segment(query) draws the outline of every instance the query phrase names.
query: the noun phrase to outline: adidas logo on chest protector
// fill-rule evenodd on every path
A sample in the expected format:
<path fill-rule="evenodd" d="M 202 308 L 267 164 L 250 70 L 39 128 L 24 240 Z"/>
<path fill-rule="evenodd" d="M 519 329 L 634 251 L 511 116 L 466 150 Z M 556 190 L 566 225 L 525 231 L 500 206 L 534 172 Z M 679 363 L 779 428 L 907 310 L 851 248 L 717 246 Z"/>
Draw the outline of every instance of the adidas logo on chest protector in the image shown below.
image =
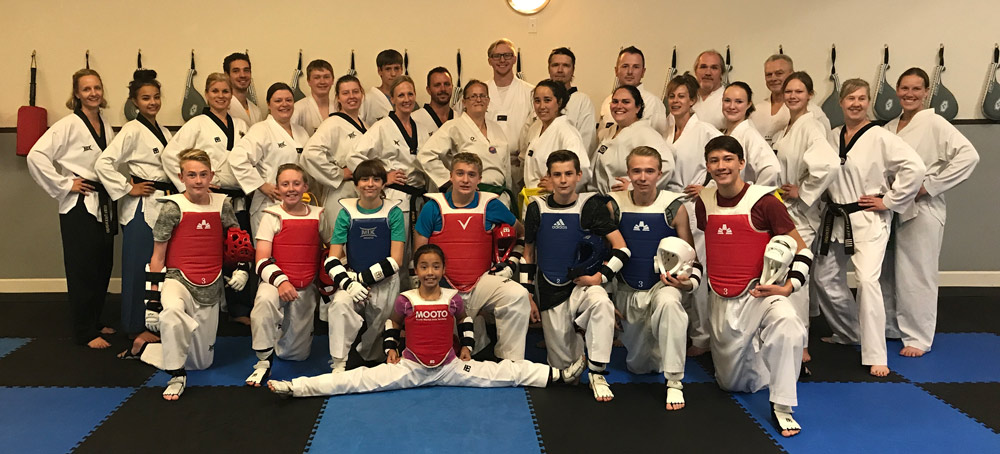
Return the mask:
<path fill-rule="evenodd" d="M 649 232 L 650 230 L 649 226 L 643 221 L 641 220 L 633 227 L 632 231 L 645 232 Z"/>
<path fill-rule="evenodd" d="M 564 222 L 563 219 L 559 218 L 552 226 L 551 229 L 565 230 L 568 228 Z"/>

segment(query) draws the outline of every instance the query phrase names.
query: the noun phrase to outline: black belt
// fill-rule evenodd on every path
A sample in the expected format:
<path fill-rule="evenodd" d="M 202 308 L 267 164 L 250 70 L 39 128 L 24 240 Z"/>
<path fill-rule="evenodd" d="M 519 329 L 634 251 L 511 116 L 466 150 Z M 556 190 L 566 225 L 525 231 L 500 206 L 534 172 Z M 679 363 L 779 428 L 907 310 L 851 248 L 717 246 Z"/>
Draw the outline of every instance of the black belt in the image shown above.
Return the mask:
<path fill-rule="evenodd" d="M 862 207 L 859 202 L 855 202 L 846 204 L 838 204 L 830 202 L 827 206 L 823 221 L 820 251 L 821 255 L 827 255 L 829 250 L 829 246 L 831 242 L 834 219 L 838 217 L 844 217 L 844 242 L 845 254 L 853 256 L 854 250 L 853 230 L 850 220 L 849 215 L 856 212 L 865 210 L 868 207 Z"/>
<path fill-rule="evenodd" d="M 418 215 L 417 210 L 420 197 L 421 198 L 427 193 L 426 189 L 404 184 L 393 183 L 386 185 L 387 188 L 396 190 L 407 194 L 411 196 L 409 202 L 409 210 L 411 231 L 416 222 Z"/>
<path fill-rule="evenodd" d="M 171 182 L 167 181 L 150 180 L 139 177 L 132 175 L 131 177 L 133 184 L 138 183 L 152 183 L 154 189 L 165 192 L 167 196 L 168 195 L 175 194 L 179 192 L 176 188 Z"/>
<path fill-rule="evenodd" d="M 99 207 L 106 234 L 117 235 L 118 231 L 118 227 L 116 203 L 111 198 L 105 187 L 100 182 L 84 179 L 83 182 L 93 187 L 94 191 L 98 193 L 99 201 Z"/>

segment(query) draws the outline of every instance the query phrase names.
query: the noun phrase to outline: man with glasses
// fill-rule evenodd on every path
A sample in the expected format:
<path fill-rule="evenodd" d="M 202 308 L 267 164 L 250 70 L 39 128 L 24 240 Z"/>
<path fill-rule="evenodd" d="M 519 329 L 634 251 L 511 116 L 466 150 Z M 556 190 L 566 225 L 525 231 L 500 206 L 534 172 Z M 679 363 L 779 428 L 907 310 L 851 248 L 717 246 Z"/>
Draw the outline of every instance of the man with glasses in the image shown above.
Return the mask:
<path fill-rule="evenodd" d="M 486 82 L 490 99 L 487 117 L 502 125 L 508 143 L 517 144 L 525 124 L 529 123 L 533 114 L 532 93 L 534 86 L 516 77 L 514 69 L 517 63 L 517 51 L 512 40 L 502 38 L 492 43 L 488 49 L 488 63 L 493 69 L 493 79 Z M 515 154 L 511 154 L 511 174 L 514 185 L 518 186 L 523 177 L 523 169 Z M 516 193 L 520 191 L 520 187 L 510 188 Z M 516 152 L 516 147 L 510 147 L 512 152 Z"/>

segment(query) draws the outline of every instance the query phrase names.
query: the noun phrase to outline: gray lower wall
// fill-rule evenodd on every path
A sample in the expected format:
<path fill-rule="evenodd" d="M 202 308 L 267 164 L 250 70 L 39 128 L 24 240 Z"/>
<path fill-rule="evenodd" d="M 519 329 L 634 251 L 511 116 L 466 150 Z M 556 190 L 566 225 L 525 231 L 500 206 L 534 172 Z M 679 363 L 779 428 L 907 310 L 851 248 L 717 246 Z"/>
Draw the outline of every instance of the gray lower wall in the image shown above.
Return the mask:
<path fill-rule="evenodd" d="M 56 203 L 37 186 L 28 174 L 25 159 L 15 154 L 15 133 L 0 133 L 0 206 L 4 207 L 0 219 L 0 279 L 27 278 L 64 278 L 58 217 Z M 975 144 L 981 156 L 981 161 L 973 177 L 957 188 L 948 193 L 948 222 L 940 266 L 943 271 L 1000 271 L 1000 242 L 990 231 L 1000 226 L 1000 180 L 1000 125 L 963 125 L 958 127 Z M 116 252 L 115 277 L 120 275 L 118 260 L 121 252 Z"/>

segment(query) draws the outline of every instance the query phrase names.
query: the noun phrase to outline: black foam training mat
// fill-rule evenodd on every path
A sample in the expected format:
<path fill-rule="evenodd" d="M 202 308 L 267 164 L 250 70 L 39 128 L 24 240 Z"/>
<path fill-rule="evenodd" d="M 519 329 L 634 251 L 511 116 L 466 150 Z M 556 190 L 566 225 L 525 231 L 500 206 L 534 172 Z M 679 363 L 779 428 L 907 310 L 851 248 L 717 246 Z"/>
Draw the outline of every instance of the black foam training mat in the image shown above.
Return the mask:
<path fill-rule="evenodd" d="M 731 452 L 764 453 L 782 451 L 728 393 L 722 391 L 713 383 L 691 383 L 684 386 L 686 407 L 677 411 L 665 411 L 665 384 L 612 384 L 615 397 L 610 403 L 596 403 L 587 385 L 554 387 L 546 389 L 528 389 L 530 399 L 546 454 L 597 452 L 618 453 L 641 452 Z"/>
<path fill-rule="evenodd" d="M 153 453 L 157 452 L 170 453 L 196 452 L 215 453 L 288 453 L 303 452 L 325 399 L 282 399 L 265 389 L 242 387 L 188 387 L 180 400 L 169 402 L 162 399 L 162 389 L 145 387 L 140 389 L 96 430 L 80 444 L 75 453 L 123 453 L 134 452 Z"/>

